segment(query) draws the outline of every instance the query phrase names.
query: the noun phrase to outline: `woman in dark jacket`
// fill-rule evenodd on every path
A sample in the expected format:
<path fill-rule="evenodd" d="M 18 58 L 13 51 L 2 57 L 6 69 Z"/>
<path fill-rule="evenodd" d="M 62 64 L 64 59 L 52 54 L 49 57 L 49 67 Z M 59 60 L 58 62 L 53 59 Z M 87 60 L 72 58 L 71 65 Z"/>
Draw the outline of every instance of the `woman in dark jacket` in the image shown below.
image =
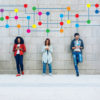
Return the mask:
<path fill-rule="evenodd" d="M 13 50 L 16 62 L 17 71 L 17 75 L 15 76 L 20 76 L 22 74 L 23 76 L 24 74 L 23 61 L 23 55 L 25 51 L 26 53 L 26 48 L 24 44 L 24 41 L 22 37 L 16 37 L 15 41 L 14 42 Z M 21 73 L 20 72 L 21 69 Z"/>

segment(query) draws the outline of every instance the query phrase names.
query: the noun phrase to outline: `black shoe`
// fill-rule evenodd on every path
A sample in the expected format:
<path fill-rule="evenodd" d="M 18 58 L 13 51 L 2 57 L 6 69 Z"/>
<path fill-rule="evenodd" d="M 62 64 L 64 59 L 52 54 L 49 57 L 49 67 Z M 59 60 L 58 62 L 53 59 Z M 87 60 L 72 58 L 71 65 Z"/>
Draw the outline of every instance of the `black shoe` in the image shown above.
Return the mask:
<path fill-rule="evenodd" d="M 76 76 L 79 77 L 79 73 L 77 73 Z"/>

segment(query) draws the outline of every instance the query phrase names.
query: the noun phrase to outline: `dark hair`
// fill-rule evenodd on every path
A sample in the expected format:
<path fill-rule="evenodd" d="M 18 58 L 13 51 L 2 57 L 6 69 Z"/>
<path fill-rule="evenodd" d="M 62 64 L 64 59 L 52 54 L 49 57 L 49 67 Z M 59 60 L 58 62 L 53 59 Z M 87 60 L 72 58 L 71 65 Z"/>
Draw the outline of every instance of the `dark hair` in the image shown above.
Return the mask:
<path fill-rule="evenodd" d="M 18 38 L 20 38 L 21 42 L 20 40 L 20 44 L 24 44 L 24 41 L 22 37 L 19 36 L 17 37 L 16 38 L 14 41 L 15 44 L 18 44 Z"/>
<path fill-rule="evenodd" d="M 75 33 L 74 36 L 74 37 L 79 36 L 80 36 L 79 33 Z"/>
<path fill-rule="evenodd" d="M 48 42 L 49 47 L 51 43 L 50 44 L 50 39 L 48 37 L 45 41 L 45 47 L 46 45 L 47 40 Z"/>

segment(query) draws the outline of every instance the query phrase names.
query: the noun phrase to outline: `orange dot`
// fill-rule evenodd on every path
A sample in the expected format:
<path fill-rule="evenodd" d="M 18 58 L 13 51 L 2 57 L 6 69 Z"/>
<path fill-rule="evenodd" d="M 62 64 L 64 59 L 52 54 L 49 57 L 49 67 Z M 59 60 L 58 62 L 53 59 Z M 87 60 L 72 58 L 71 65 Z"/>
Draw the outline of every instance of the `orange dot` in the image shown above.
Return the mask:
<path fill-rule="evenodd" d="M 62 29 L 60 29 L 60 33 L 63 33 L 65 31 Z"/>
<path fill-rule="evenodd" d="M 70 11 L 72 9 L 69 7 L 67 7 L 67 11 Z"/>
<path fill-rule="evenodd" d="M 19 24 L 18 23 L 17 28 L 21 28 L 21 25 Z"/>

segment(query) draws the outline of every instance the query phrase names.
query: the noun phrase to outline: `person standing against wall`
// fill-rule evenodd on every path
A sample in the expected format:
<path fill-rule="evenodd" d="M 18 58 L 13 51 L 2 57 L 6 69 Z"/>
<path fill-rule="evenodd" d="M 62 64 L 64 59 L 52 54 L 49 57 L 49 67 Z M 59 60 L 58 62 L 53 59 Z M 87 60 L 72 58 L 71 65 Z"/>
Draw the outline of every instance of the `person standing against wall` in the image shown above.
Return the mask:
<path fill-rule="evenodd" d="M 52 57 L 53 49 L 51 45 L 50 40 L 48 37 L 45 41 L 45 45 L 43 46 L 42 51 L 43 55 L 42 56 L 43 70 L 43 75 L 47 74 L 46 73 L 46 67 L 48 64 L 49 70 L 49 75 L 52 75 Z"/>
<path fill-rule="evenodd" d="M 23 55 L 25 51 L 26 53 L 26 48 L 24 44 L 24 41 L 22 37 L 16 37 L 15 41 L 14 42 L 13 50 L 16 62 L 17 72 L 16 76 L 20 76 L 22 75 L 20 74 L 24 75 L 24 69 L 23 66 L 24 68 L 23 63 Z M 21 73 L 20 72 L 21 70 Z"/>
<path fill-rule="evenodd" d="M 74 38 L 71 43 L 71 47 L 73 58 L 75 68 L 76 72 L 76 76 L 79 76 L 78 63 L 82 62 L 83 60 L 82 53 L 82 49 L 84 49 L 84 44 L 82 39 L 80 39 L 80 37 L 79 33 L 75 33 L 74 36 Z"/>

